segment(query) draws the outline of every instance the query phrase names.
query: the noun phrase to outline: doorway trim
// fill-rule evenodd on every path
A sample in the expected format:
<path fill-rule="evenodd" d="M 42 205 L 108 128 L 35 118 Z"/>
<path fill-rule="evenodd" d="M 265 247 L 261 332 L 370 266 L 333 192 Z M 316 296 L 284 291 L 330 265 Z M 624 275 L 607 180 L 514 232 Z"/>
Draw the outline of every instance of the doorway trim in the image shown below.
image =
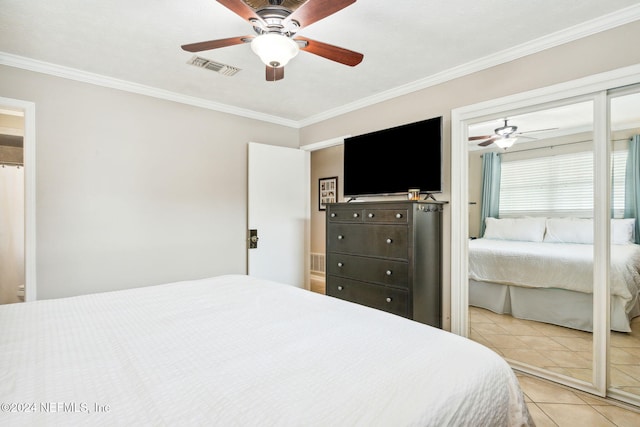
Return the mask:
<path fill-rule="evenodd" d="M 35 136 L 36 132 L 35 117 L 35 103 L 16 99 L 0 97 L 0 106 L 9 109 L 22 111 L 24 114 L 24 129 L 23 148 L 25 205 L 24 209 L 25 231 L 25 301 L 35 301 L 37 297 L 36 272 L 36 216 L 35 212 L 36 202 L 36 157 Z"/>

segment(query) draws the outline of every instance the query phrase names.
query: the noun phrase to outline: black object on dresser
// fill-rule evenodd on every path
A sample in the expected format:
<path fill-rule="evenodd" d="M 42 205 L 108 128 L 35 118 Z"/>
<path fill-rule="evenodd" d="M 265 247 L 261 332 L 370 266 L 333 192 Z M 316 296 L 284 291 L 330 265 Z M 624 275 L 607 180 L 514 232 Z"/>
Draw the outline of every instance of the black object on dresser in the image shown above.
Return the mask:
<path fill-rule="evenodd" d="M 406 317 L 436 327 L 441 327 L 441 249 L 442 233 L 441 228 L 443 202 L 421 201 L 385 201 L 377 202 L 336 203 L 327 205 L 326 218 L 326 243 L 327 259 L 326 294 L 332 296 Z"/>

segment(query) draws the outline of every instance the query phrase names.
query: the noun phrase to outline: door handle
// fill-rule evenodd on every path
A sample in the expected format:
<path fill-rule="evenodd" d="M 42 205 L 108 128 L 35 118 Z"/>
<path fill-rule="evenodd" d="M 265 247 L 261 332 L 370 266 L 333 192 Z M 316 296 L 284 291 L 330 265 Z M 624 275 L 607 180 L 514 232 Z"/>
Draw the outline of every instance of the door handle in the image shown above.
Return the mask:
<path fill-rule="evenodd" d="M 250 229 L 249 232 L 249 239 L 248 237 L 249 245 L 249 249 L 253 249 L 257 248 L 258 241 L 259 239 L 257 229 Z"/>

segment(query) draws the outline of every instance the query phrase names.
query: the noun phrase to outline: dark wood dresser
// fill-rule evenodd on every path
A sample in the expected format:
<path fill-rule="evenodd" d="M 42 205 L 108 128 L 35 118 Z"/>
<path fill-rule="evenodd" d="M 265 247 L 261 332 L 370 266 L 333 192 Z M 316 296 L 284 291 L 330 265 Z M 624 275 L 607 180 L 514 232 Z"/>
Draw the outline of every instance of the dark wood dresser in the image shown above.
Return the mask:
<path fill-rule="evenodd" d="M 423 201 L 385 201 L 381 202 L 361 202 L 328 204 L 326 214 L 326 294 L 409 318 L 436 327 L 441 327 L 441 268 L 442 214 L 443 202 Z"/>

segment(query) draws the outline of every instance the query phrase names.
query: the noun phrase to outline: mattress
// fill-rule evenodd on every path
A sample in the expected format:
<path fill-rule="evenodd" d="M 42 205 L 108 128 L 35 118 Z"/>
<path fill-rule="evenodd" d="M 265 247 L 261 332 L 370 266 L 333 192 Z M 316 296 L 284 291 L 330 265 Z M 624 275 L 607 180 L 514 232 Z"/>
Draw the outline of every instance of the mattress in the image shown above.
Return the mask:
<path fill-rule="evenodd" d="M 0 425 L 127 426 L 221 425 L 388 426 L 418 425 L 429 426 L 460 425 L 521 426 L 532 425 L 516 376 L 504 360 L 487 348 L 466 338 L 391 314 L 289 286 L 240 275 L 232 275 L 76 297 L 0 306 L 0 400 L 2 407 Z"/>

